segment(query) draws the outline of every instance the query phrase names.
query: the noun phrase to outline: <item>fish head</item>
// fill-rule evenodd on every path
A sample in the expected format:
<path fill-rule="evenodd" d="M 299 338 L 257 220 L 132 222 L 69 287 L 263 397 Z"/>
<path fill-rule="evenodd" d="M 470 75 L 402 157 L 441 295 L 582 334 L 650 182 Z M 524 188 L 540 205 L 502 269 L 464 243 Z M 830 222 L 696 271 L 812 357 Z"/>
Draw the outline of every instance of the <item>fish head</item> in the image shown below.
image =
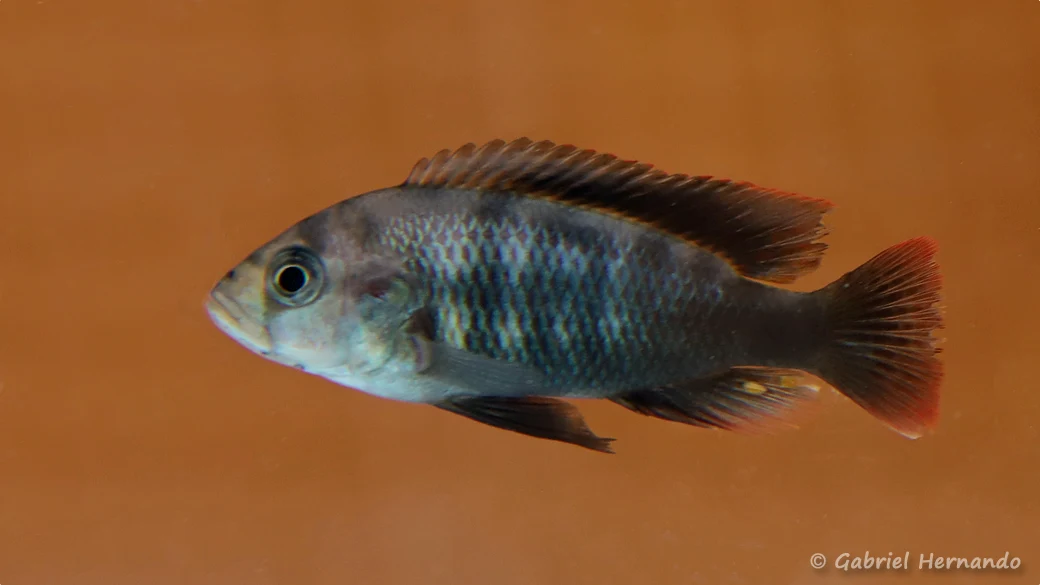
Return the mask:
<path fill-rule="evenodd" d="M 349 289 L 349 259 L 357 256 L 358 246 L 339 238 L 294 227 L 262 246 L 237 265 L 218 281 L 206 297 L 205 308 L 211 320 L 222 332 L 247 349 L 277 363 L 316 373 L 340 368 L 353 360 L 352 353 L 363 352 L 354 341 L 359 328 L 356 304 L 344 291 Z"/>

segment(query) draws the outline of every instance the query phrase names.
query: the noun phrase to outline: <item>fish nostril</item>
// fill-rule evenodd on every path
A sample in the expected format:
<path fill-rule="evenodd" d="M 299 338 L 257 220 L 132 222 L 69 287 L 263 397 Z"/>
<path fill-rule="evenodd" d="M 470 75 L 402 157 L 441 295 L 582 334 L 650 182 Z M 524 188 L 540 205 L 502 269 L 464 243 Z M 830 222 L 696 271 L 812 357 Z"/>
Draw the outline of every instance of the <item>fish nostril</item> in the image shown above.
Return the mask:
<path fill-rule="evenodd" d="M 234 279 L 235 275 L 235 271 L 234 269 L 227 271 L 225 278 L 231 280 L 229 279 Z"/>

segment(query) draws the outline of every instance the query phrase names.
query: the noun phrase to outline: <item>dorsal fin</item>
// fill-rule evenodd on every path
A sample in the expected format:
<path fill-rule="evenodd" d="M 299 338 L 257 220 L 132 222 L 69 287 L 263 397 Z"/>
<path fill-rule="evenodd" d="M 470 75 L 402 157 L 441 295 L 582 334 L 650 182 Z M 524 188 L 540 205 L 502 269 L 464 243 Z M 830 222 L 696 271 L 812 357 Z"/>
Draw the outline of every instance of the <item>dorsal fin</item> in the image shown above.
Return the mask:
<path fill-rule="evenodd" d="M 613 155 L 556 143 L 522 138 L 509 142 L 495 140 L 478 147 L 471 142 L 453 151 L 445 150 L 417 162 L 402 187 L 443 187 L 489 191 L 495 190 L 548 198 L 644 223 L 722 255 L 743 275 L 771 282 L 788 283 L 818 267 L 827 244 L 816 241 L 827 233 L 821 219 L 832 207 L 831 202 L 760 187 L 751 184 L 710 177 L 665 173 L 649 164 L 619 159 Z"/>

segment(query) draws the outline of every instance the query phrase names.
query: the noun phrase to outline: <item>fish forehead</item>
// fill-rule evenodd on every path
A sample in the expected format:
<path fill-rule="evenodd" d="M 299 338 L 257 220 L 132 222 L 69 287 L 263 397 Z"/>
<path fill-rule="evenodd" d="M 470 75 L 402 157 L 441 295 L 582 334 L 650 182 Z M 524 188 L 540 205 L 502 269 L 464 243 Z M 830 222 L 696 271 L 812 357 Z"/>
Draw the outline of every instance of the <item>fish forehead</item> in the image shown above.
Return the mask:
<path fill-rule="evenodd" d="M 282 250 L 292 247 L 300 247 L 307 248 L 326 261 L 333 260 L 354 261 L 359 260 L 360 242 L 364 240 L 370 230 L 365 214 L 358 212 L 349 204 L 353 201 L 348 199 L 332 205 L 298 221 L 255 249 L 228 273 L 229 277 L 241 270 L 252 271 L 265 271 L 273 256 Z"/>
<path fill-rule="evenodd" d="M 288 247 L 297 246 L 308 248 L 318 255 L 323 256 L 336 252 L 345 232 L 341 229 L 336 229 L 336 220 L 340 212 L 340 208 L 337 204 L 304 218 L 293 224 L 280 234 L 254 251 L 251 257 L 258 260 L 260 265 L 265 265 L 275 253 Z"/>
<path fill-rule="evenodd" d="M 259 323 L 265 323 L 271 317 L 273 306 L 266 289 L 266 281 L 271 260 L 280 251 L 290 247 L 299 246 L 310 248 L 320 255 L 329 248 L 329 240 L 326 227 L 329 221 L 327 211 L 322 211 L 298 222 L 256 248 L 231 268 L 214 284 L 209 293 L 207 302 L 223 302 L 235 305 L 241 315 Z"/>

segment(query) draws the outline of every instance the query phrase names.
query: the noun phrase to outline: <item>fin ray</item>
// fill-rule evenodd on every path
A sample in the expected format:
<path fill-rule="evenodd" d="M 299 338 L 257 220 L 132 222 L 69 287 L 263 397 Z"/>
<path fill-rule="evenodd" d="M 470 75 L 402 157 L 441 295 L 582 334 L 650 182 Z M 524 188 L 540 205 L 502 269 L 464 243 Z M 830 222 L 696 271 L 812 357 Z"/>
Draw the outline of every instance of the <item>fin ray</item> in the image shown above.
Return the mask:
<path fill-rule="evenodd" d="M 635 391 L 610 399 L 615 403 L 641 414 L 697 427 L 749 432 L 766 431 L 781 425 L 796 426 L 792 411 L 816 396 L 819 388 L 806 380 L 807 374 L 797 370 L 765 368 L 735 367 L 716 376 L 690 381 L 686 383 Z"/>
<path fill-rule="evenodd" d="M 521 138 L 508 142 L 496 139 L 478 147 L 471 142 L 453 151 L 445 150 L 418 161 L 401 186 L 510 191 L 523 195 L 546 198 L 607 213 L 657 228 L 723 256 L 743 275 L 770 282 L 787 283 L 818 268 L 827 245 L 817 241 L 827 233 L 821 219 L 833 207 L 830 202 L 725 179 L 664 173 L 651 165 L 569 145 Z"/>
<path fill-rule="evenodd" d="M 601 437 L 593 433 L 576 407 L 559 399 L 544 397 L 461 397 L 433 404 L 436 407 L 493 427 L 529 436 L 572 444 L 607 454 L 615 453 L 610 445 L 615 439 Z"/>
<path fill-rule="evenodd" d="M 420 361 L 423 365 L 419 375 L 442 381 L 449 385 L 475 394 L 505 397 L 514 397 L 538 394 L 543 388 L 544 374 L 535 368 L 518 363 L 497 359 L 455 348 L 443 342 L 431 341 L 423 335 L 413 334 L 412 339 L 420 349 L 418 353 L 423 356 Z"/>
<path fill-rule="evenodd" d="M 943 366 L 938 357 L 942 350 L 933 334 L 945 326 L 940 306 L 942 277 L 934 257 L 939 248 L 931 238 L 920 237 L 891 246 L 833 283 L 814 293 L 827 297 L 828 317 L 832 330 L 831 339 L 817 369 L 821 377 L 872 415 L 908 438 L 916 438 L 937 424 L 939 413 L 939 390 L 943 377 Z"/>

